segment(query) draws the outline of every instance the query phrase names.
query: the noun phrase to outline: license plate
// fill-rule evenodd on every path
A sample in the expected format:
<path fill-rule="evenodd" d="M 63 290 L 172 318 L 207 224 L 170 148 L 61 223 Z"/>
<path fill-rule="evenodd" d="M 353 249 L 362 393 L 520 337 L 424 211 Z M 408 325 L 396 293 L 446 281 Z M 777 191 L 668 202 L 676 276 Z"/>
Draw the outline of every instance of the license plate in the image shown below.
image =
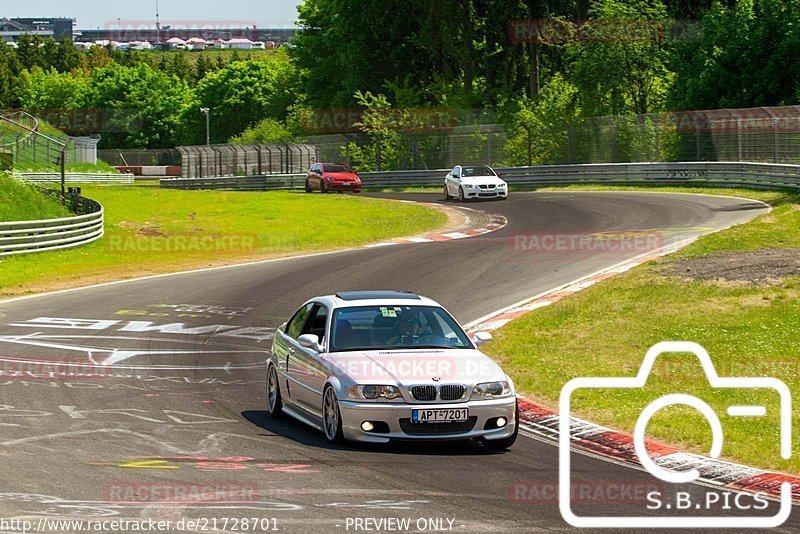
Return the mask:
<path fill-rule="evenodd" d="M 440 423 L 463 422 L 468 420 L 469 414 L 467 408 L 460 408 L 456 409 L 412 409 L 412 423 Z"/>

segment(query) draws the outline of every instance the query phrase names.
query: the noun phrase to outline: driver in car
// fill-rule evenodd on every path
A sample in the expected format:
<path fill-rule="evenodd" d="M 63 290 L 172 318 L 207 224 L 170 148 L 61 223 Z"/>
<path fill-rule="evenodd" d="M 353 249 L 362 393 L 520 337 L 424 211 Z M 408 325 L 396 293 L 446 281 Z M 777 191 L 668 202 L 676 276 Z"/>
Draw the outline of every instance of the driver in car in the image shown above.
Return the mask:
<path fill-rule="evenodd" d="M 421 324 L 418 318 L 410 313 L 405 316 L 399 317 L 393 328 L 393 333 L 388 340 L 386 344 L 396 346 L 413 343 L 413 339 L 419 337 Z"/>

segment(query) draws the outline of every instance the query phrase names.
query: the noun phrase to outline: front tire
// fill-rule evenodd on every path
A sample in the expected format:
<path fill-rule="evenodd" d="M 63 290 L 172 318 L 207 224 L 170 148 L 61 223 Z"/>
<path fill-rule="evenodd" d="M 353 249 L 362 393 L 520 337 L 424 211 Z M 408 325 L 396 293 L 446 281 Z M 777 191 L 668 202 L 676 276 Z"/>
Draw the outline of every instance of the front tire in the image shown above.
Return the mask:
<path fill-rule="evenodd" d="M 283 416 L 283 407 L 279 381 L 276 369 L 274 365 L 270 365 L 268 370 L 267 387 L 267 411 L 272 418 L 279 418 Z"/>
<path fill-rule="evenodd" d="M 461 186 L 459 187 L 459 191 L 458 200 L 461 202 L 465 202 L 465 197 L 464 193 L 463 186 Z"/>
<path fill-rule="evenodd" d="M 451 199 L 453 197 L 449 194 L 449 190 L 446 184 L 445 184 L 443 190 L 444 188 L 444 200 L 446 201 Z"/>
<path fill-rule="evenodd" d="M 342 429 L 341 413 L 339 408 L 338 399 L 332 386 L 327 386 L 323 395 L 323 431 L 328 442 L 334 444 L 341 444 L 345 442 Z"/>
<path fill-rule="evenodd" d="M 323 181 L 321 182 L 320 183 L 320 192 L 323 194 L 327 193 L 328 191 L 324 181 Z"/>
<path fill-rule="evenodd" d="M 513 434 L 509 437 L 495 440 L 486 440 L 484 444 L 489 451 L 501 451 L 510 448 L 515 442 L 517 438 L 519 429 L 519 407 L 517 403 L 515 410 L 515 426 Z"/>
<path fill-rule="evenodd" d="M 312 193 L 313 190 L 312 189 L 307 179 L 305 182 L 305 192 L 308 193 Z"/>

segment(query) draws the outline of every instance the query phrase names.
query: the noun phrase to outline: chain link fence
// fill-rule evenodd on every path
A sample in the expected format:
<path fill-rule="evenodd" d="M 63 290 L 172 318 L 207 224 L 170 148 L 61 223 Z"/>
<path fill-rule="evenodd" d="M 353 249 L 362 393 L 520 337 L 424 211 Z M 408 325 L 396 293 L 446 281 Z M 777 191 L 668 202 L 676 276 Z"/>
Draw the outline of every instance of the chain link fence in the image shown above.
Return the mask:
<path fill-rule="evenodd" d="M 70 137 L 56 130 L 44 126 L 32 115 L 22 110 L 12 112 L 0 112 L 0 170 L 59 170 L 62 154 L 65 159 L 65 164 L 82 163 L 97 164 L 97 145 L 100 136 L 86 137 Z"/>
<path fill-rule="evenodd" d="M 638 115 L 583 118 L 557 122 L 545 128 L 520 124 L 512 127 L 496 124 L 461 126 L 433 132 L 397 132 L 379 137 L 361 133 L 311 136 L 306 141 L 318 148 L 322 160 L 344 162 L 362 170 L 409 170 L 447 168 L 460 164 L 487 164 L 498 166 L 661 161 L 745 161 L 775 163 L 800 163 L 800 106 L 787 106 L 662 113 Z"/>
<path fill-rule="evenodd" d="M 19 111 L 8 113 L 0 113 L 0 170 L 8 170 L 24 168 L 56 167 L 60 165 L 67 148 L 68 137 L 62 135 L 61 138 L 42 134 L 39 130 L 39 124 L 35 117 L 24 112 Z"/>
<path fill-rule="evenodd" d="M 311 164 L 319 160 L 319 153 L 316 147 L 309 144 L 236 145 L 230 144 L 178 147 L 181 156 L 182 178 L 196 178 L 220 176 L 242 176 L 298 173 L 307 171 Z"/>
<path fill-rule="evenodd" d="M 122 166 L 126 167 L 135 166 L 177 166 L 181 165 L 181 153 L 176 149 L 101 149 L 97 151 L 99 159 L 113 166 Z"/>
<path fill-rule="evenodd" d="M 356 133 L 310 136 L 305 141 L 318 148 L 321 161 L 341 162 L 363 170 L 402 170 L 439 169 L 472 162 L 500 162 L 508 136 L 504 127 L 496 124 L 482 124 L 484 125 L 459 126 L 440 131 L 403 131 L 379 138 L 363 133 Z"/>
<path fill-rule="evenodd" d="M 507 164 L 547 164 L 602 163 L 657 161 L 745 161 L 775 163 L 800 163 L 800 106 L 787 106 L 676 112 L 642 115 L 588 118 L 562 122 L 546 129 L 531 129 L 529 133 L 522 124 L 510 137 L 506 158 Z"/>

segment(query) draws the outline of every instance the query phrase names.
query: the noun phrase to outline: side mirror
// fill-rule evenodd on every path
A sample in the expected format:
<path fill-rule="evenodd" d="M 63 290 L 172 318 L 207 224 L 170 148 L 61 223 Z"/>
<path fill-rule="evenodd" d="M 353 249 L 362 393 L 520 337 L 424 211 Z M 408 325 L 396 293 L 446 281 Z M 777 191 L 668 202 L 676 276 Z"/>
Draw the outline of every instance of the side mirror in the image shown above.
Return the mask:
<path fill-rule="evenodd" d="M 321 352 L 321 348 L 319 342 L 319 337 L 314 334 L 302 334 L 298 339 L 299 344 L 303 347 L 313 350 L 317 352 Z"/>
<path fill-rule="evenodd" d="M 473 340 L 476 346 L 480 346 L 492 341 L 493 337 L 491 333 L 484 331 L 478 331 L 473 336 Z"/>

